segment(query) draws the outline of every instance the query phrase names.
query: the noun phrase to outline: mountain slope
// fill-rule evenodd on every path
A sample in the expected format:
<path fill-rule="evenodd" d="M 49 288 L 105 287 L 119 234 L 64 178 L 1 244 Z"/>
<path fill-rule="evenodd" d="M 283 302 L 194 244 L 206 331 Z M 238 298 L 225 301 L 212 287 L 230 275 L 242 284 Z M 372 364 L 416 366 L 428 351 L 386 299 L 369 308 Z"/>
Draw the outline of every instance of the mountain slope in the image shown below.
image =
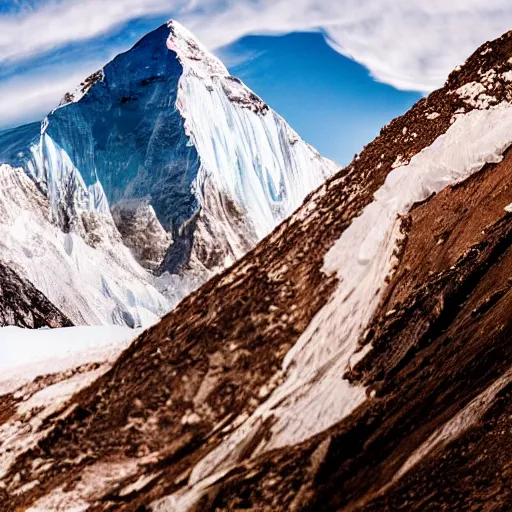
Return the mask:
<path fill-rule="evenodd" d="M 161 314 L 214 273 L 235 261 L 299 206 L 304 196 L 340 168 L 302 141 L 286 122 L 234 76 L 180 25 L 172 21 L 144 37 L 129 51 L 120 55 L 82 83 L 74 93 L 67 94 L 61 104 L 40 125 L 33 124 L 0 134 L 0 162 L 24 169 L 50 203 L 48 219 L 66 235 L 79 236 L 100 255 L 84 258 L 88 250 L 70 252 L 83 282 L 75 287 L 86 290 L 82 316 L 72 309 L 66 310 L 57 288 L 50 285 L 40 289 L 77 323 L 113 322 L 139 326 L 148 317 Z M 88 288 L 89 261 L 110 259 L 114 256 L 112 271 L 105 267 L 100 280 L 93 279 Z M 37 285 L 30 260 L 18 254 L 16 262 L 21 273 Z M 140 274 L 137 284 L 118 288 L 123 263 L 131 274 Z M 157 278 L 140 268 L 140 264 L 162 277 Z M 2 257 L 6 259 L 15 248 L 7 247 Z M 44 257 L 39 264 L 52 266 Z"/>
<path fill-rule="evenodd" d="M 168 307 L 168 300 L 154 288 L 154 278 L 137 264 L 128 248 L 123 245 L 119 234 L 110 216 L 90 212 L 81 215 L 80 220 L 84 229 L 82 233 L 64 231 L 50 221 L 52 204 L 21 168 L 14 169 L 7 165 L 0 165 L 0 259 L 26 280 L 30 282 L 77 325 L 86 324 L 120 323 L 133 327 L 156 320 L 156 315 L 165 313 Z"/>
<path fill-rule="evenodd" d="M 0 327 L 9 325 L 28 328 L 57 327 L 67 327 L 72 325 L 70 321 L 54 306 L 48 301 L 44 295 L 40 292 L 30 283 L 21 278 L 10 268 L 0 262 Z"/>
<path fill-rule="evenodd" d="M 185 299 L 157 325 L 145 332 L 123 353 L 109 372 L 74 397 L 46 426 L 42 439 L 4 469 L 0 502 L 11 507 L 58 510 L 90 506 L 92 510 L 364 510 L 429 509 L 478 510 L 485 506 L 506 509 L 510 502 L 509 412 L 507 404 L 512 366 L 510 300 L 512 165 L 509 149 L 512 143 L 512 32 L 480 48 L 445 85 L 391 124 L 348 166 L 307 198 L 303 206 L 236 264 Z"/>

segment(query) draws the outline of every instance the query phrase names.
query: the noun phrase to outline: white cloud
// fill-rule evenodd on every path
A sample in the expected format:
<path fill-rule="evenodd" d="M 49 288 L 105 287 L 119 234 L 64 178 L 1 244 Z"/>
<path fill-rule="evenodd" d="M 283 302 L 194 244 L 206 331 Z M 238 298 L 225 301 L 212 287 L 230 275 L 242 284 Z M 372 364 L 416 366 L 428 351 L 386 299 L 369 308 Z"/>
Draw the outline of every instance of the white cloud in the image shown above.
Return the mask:
<path fill-rule="evenodd" d="M 500 36 L 512 27 L 512 5 L 509 0 L 402 0 L 297 0 L 254 0 L 239 1 L 228 9 L 213 12 L 207 17 L 199 17 L 192 13 L 182 19 L 210 47 L 220 46 L 248 33 L 283 32 L 323 28 L 333 48 L 363 64 L 370 70 L 375 78 L 398 88 L 428 92 L 442 85 L 447 76 L 456 65 L 461 63 L 483 42 Z"/>
<path fill-rule="evenodd" d="M 112 2 L 103 0 L 49 0 L 35 9 L 23 9 L 16 13 L 0 17 L 0 63 L 30 57 L 72 42 L 83 41 L 108 33 L 132 19 L 158 15 L 174 15 L 211 48 L 223 46 L 247 34 L 284 33 L 300 30 L 323 30 L 333 48 L 363 64 L 370 70 L 375 78 L 398 88 L 426 92 L 440 86 L 450 71 L 467 57 L 478 45 L 503 33 L 512 27 L 512 7 L 508 0 L 381 0 L 207 0 L 117 0 Z M 20 90 L 12 90 L 4 83 L 0 89 L 0 124 L 5 125 L 5 109 L 12 113 L 14 103 L 22 108 L 29 96 L 33 104 L 51 97 L 53 89 L 63 90 L 69 88 L 51 83 L 43 87 L 39 84 L 29 92 L 31 84 L 24 84 L 25 101 L 19 100 Z"/>
<path fill-rule="evenodd" d="M 29 57 L 71 42 L 84 41 L 104 34 L 132 19 L 171 12 L 169 2 L 160 0 L 118 0 L 114 1 L 96 0 L 72 0 L 67 2 L 57 1 L 52 1 L 40 4 L 40 8 L 32 9 L 24 9 L 17 13 L 0 16 L 0 61 L 9 61 Z"/>

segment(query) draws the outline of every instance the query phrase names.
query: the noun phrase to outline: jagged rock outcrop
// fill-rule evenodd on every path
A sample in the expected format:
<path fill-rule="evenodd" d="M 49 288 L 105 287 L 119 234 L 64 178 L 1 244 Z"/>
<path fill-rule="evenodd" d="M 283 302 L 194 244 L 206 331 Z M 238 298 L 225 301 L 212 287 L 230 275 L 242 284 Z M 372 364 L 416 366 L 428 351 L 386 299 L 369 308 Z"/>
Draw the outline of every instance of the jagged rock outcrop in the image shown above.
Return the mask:
<path fill-rule="evenodd" d="M 30 283 L 23 279 L 12 270 L 4 264 L 0 263 L 0 327 L 5 326 L 15 326 L 27 328 L 37 328 L 48 327 L 52 328 L 61 327 L 67 327 L 72 325 L 71 321 L 60 311 L 39 291 Z"/>
<path fill-rule="evenodd" d="M 143 267 L 153 270 L 157 269 L 161 264 L 172 241 L 171 235 L 164 230 L 157 217 L 153 208 L 145 200 L 131 200 L 117 203 L 112 209 L 112 215 L 115 223 L 118 228 L 123 240 L 124 244 L 134 252 L 136 259 L 140 262 Z"/>
<path fill-rule="evenodd" d="M 106 373 L 45 422 L 42 438 L 3 469 L 0 502 L 4 507 L 64 510 L 72 506 L 100 510 L 294 510 L 507 510 L 511 506 L 510 397 L 512 382 L 512 287 L 510 281 L 512 258 L 512 32 L 482 47 L 436 91 L 393 122 L 347 167 L 309 196 L 300 209 L 229 270 L 215 277 L 134 342 Z M 15 412 L 4 416 L 4 427 L 20 419 Z"/>

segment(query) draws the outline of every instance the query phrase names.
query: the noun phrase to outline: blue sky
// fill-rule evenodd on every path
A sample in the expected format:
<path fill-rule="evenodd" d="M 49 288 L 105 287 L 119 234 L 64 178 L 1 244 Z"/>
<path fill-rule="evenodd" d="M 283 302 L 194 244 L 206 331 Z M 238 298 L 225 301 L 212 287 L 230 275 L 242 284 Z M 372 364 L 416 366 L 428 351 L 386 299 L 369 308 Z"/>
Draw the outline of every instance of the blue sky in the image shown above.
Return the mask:
<path fill-rule="evenodd" d="M 246 37 L 216 53 L 226 63 L 231 73 L 239 77 L 285 118 L 300 135 L 323 154 L 343 164 L 349 163 L 355 154 L 378 134 L 381 128 L 395 117 L 405 112 L 421 97 L 420 93 L 400 91 L 391 86 L 377 82 L 371 76 L 366 68 L 334 51 L 326 42 L 321 33 L 295 33 L 284 36 L 254 36 Z M 237 63 L 243 55 L 247 59 Z"/>
<path fill-rule="evenodd" d="M 307 140 L 324 154 L 344 164 L 378 133 L 383 124 L 405 111 L 422 95 L 441 85 L 449 72 L 485 40 L 496 37 L 512 26 L 512 10 L 508 0 L 408 0 L 238 0 L 115 0 L 2 0 L 0 4 L 0 129 L 40 118 L 57 104 L 62 95 L 121 51 L 126 50 L 143 35 L 171 17 L 175 17 L 224 60 L 231 72 L 241 78 L 283 116 Z"/>
<path fill-rule="evenodd" d="M 376 82 L 365 67 L 335 51 L 327 42 L 321 32 L 296 32 L 282 36 L 247 36 L 219 49 L 215 52 L 227 66 L 231 73 L 239 77 L 290 123 L 297 132 L 323 154 L 343 164 L 347 164 L 362 147 L 376 136 L 383 125 L 404 112 L 421 97 L 420 93 L 400 91 L 391 86 Z M 133 21 L 120 29 L 89 41 L 73 43 L 46 53 L 43 60 L 38 56 L 0 66 L 0 86 L 12 80 L 37 81 L 39 76 L 60 75 L 63 70 L 72 69 L 77 61 L 84 61 L 84 77 L 123 49 L 128 48 L 143 35 L 163 22 L 165 18 L 158 17 Z M 4 128 L 40 119 L 58 102 L 58 98 L 50 105 L 45 102 L 19 114 L 4 124 Z"/>

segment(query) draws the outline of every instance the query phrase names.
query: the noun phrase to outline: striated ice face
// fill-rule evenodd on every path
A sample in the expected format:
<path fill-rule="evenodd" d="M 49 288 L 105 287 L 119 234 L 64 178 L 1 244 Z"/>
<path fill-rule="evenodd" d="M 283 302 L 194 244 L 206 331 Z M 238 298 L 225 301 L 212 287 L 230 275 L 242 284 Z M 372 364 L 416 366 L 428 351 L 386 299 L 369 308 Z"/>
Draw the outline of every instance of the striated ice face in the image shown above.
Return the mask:
<path fill-rule="evenodd" d="M 240 248 L 240 235 L 236 219 L 226 208 L 209 211 L 205 190 L 217 190 L 243 209 L 243 214 L 249 229 L 252 244 L 266 236 L 274 227 L 295 210 L 310 191 L 316 188 L 329 176 L 339 169 L 337 165 L 321 156 L 307 144 L 272 110 L 237 78 L 230 76 L 223 64 L 192 37 L 189 32 L 176 22 L 171 22 L 167 47 L 176 53 L 184 69 L 179 84 L 177 105 L 185 121 L 185 128 L 200 156 L 200 168 L 195 182 L 198 201 L 208 215 L 216 219 L 222 227 L 223 232 L 229 234 L 226 257 L 239 258 L 244 253 Z"/>
<path fill-rule="evenodd" d="M 174 54 L 165 47 L 169 29 L 164 26 L 146 36 L 130 51 L 120 55 L 104 67 L 102 73 L 83 96 L 54 110 L 43 123 L 35 143 L 33 134 L 26 138 L 24 151 L 11 151 L 8 161 L 4 155 L 4 137 L 0 136 L 0 154 L 6 163 L 24 167 L 47 192 L 54 206 L 64 202 L 69 209 L 97 211 L 130 199 L 149 199 L 163 227 L 169 231 L 177 230 L 199 208 L 191 187 L 199 168 L 199 156 L 185 133 L 183 120 L 176 106 L 179 79 L 182 69 Z"/>

